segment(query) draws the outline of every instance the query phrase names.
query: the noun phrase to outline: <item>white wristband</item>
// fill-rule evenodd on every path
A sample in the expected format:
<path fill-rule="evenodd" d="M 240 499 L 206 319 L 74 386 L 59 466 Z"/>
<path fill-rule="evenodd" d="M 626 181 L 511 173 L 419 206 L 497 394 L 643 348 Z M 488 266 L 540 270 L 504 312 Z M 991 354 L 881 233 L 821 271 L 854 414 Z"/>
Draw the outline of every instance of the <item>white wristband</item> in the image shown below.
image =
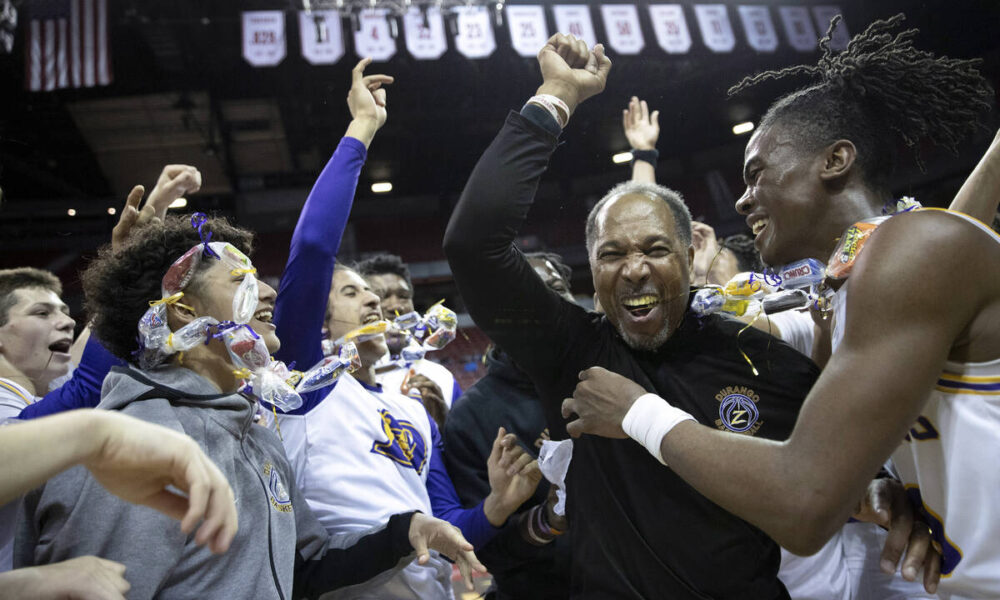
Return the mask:
<path fill-rule="evenodd" d="M 672 406 L 656 394 L 648 393 L 637 398 L 624 418 L 622 424 L 623 431 L 631 438 L 639 443 L 662 464 L 666 465 L 661 453 L 661 443 L 664 436 L 668 433 L 678 424 L 687 420 L 694 420 L 694 417 L 682 410 Z"/>

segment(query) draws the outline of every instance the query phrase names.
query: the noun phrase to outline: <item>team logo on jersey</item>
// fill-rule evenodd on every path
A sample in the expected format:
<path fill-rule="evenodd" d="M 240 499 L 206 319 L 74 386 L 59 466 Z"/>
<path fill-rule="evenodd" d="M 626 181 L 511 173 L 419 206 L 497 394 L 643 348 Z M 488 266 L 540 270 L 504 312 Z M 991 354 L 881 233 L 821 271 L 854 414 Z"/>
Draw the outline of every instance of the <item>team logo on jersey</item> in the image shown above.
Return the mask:
<path fill-rule="evenodd" d="M 716 394 L 715 398 L 719 403 L 719 417 L 715 422 L 718 429 L 750 435 L 754 435 L 763 424 L 757 405 L 760 400 L 759 396 L 750 388 L 743 386 L 728 386 Z"/>
<path fill-rule="evenodd" d="M 379 409 L 383 431 L 388 441 L 374 441 L 371 452 L 385 456 L 402 465 L 413 468 L 418 474 L 422 473 L 427 459 L 427 450 L 424 438 L 412 423 L 395 419 L 386 409 Z"/>
<path fill-rule="evenodd" d="M 292 512 L 292 506 L 289 494 L 283 484 L 277 471 L 270 462 L 265 462 L 263 469 L 264 476 L 267 481 L 267 486 L 270 503 L 275 510 L 286 513 Z"/>

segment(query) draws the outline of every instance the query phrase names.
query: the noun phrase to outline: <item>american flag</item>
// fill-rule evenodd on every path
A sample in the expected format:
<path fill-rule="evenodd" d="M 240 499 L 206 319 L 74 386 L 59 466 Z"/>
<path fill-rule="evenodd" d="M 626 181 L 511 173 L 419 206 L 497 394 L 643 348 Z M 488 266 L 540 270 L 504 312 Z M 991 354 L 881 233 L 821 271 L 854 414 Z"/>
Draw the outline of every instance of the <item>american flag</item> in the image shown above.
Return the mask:
<path fill-rule="evenodd" d="M 26 37 L 26 88 L 32 91 L 48 91 L 70 87 L 91 87 L 110 84 L 112 80 L 107 13 L 107 0 L 33 0 L 26 4 L 28 14 Z"/>

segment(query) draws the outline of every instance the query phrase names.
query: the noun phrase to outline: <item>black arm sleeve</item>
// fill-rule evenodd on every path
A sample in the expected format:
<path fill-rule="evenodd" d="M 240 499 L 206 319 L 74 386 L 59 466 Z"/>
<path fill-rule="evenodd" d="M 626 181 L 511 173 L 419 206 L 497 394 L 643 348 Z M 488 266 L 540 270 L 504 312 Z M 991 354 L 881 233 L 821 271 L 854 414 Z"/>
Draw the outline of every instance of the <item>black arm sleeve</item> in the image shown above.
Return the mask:
<path fill-rule="evenodd" d="M 414 552 L 409 540 L 410 523 L 414 512 L 392 515 L 385 528 L 361 538 L 352 546 L 345 548 L 327 548 L 319 558 L 306 561 L 299 552 L 296 557 L 293 598 L 305 598 L 316 598 L 325 593 L 338 588 L 362 583 L 395 566 L 399 560 Z"/>
<path fill-rule="evenodd" d="M 549 289 L 534 272 L 513 242 L 532 205 L 538 185 L 558 140 L 552 133 L 521 114 L 512 112 L 498 135 L 485 152 L 474 169 L 448 224 L 444 239 L 444 249 L 460 292 L 472 318 L 483 331 L 518 363 L 534 374 L 546 372 L 559 364 L 572 343 L 566 321 L 571 314 L 586 315 L 585 311 L 561 298 Z"/>

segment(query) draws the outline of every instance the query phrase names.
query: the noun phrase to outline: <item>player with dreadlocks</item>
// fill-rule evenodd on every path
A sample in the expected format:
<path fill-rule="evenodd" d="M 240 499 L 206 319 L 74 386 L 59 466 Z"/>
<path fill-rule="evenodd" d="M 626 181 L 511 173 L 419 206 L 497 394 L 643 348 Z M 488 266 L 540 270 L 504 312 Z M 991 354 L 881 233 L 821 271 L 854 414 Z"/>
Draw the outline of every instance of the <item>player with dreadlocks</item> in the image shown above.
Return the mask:
<path fill-rule="evenodd" d="M 635 439 L 703 494 L 767 532 L 784 547 L 801 554 L 813 553 L 851 516 L 871 477 L 890 455 L 911 500 L 919 507 L 938 553 L 926 553 L 924 585 L 932 592 L 939 569 L 943 596 L 1000 598 L 1000 545 L 995 534 L 1000 512 L 994 496 L 1000 486 L 998 429 L 1000 419 L 1000 237 L 969 216 L 941 210 L 909 210 L 880 223 L 875 220 L 890 197 L 888 188 L 899 138 L 912 149 L 925 140 L 952 149 L 977 126 L 977 114 L 988 106 L 989 86 L 976 70 L 977 62 L 936 57 L 913 47 L 914 30 L 892 33 L 902 15 L 872 24 L 840 53 L 830 51 L 828 30 L 819 64 L 763 74 L 744 80 L 733 92 L 767 80 L 802 74 L 818 76 L 821 82 L 778 99 L 746 147 L 744 172 L 747 188 L 736 207 L 746 217 L 764 261 L 775 266 L 810 257 L 829 263 L 827 273 L 851 267 L 849 280 L 826 281 L 837 290 L 834 299 L 834 354 L 805 402 L 791 437 L 785 442 L 733 435 L 697 424 L 679 410 L 626 379 L 596 368 L 584 371 L 573 398 L 564 402 L 564 414 L 578 413 L 568 431 Z M 925 550 L 929 540 L 916 526 L 909 551 Z M 731 403 L 753 419 L 755 407 L 736 398 Z M 904 562 L 903 577 L 914 579 L 919 566 Z"/>

